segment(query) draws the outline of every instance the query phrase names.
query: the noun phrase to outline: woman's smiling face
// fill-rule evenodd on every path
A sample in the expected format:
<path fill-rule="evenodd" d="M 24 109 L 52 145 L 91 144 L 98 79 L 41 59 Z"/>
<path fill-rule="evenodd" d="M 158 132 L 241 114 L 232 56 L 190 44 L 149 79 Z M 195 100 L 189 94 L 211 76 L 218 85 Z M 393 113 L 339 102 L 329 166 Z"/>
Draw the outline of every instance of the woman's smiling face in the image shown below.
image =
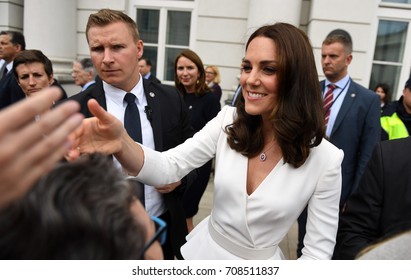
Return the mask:
<path fill-rule="evenodd" d="M 243 89 L 243 96 L 245 100 L 245 111 L 251 115 L 262 115 L 264 117 L 270 116 L 276 104 L 278 97 L 278 89 L 277 68 L 278 64 L 276 46 L 273 40 L 261 36 L 253 39 L 249 44 L 244 58 L 242 63 L 241 72 L 240 83 Z"/>

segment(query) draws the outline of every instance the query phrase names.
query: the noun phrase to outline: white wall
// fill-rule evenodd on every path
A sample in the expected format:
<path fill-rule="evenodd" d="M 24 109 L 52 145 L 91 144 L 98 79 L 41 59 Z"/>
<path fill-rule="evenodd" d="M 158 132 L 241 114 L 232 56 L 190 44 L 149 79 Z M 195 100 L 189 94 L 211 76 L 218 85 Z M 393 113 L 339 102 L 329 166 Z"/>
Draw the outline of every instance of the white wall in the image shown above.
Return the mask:
<path fill-rule="evenodd" d="M 0 1 L 0 31 L 6 30 L 23 31 L 23 12 L 24 0 L 7 0 L 3 1 Z"/>
<path fill-rule="evenodd" d="M 307 33 L 311 40 L 313 46 L 317 64 L 317 69 L 320 80 L 325 78 L 321 67 L 321 48 L 322 42 L 328 33 L 333 30 L 338 28 L 343 29 L 350 33 L 353 41 L 353 59 L 348 71 L 352 78 L 364 86 L 368 87 L 371 65 L 372 54 L 374 50 L 375 38 L 375 29 L 374 25 L 375 17 L 377 11 L 379 0 L 369 0 L 365 1 L 351 0 L 311 0 L 311 11 Z M 330 7 L 326 9 L 323 7 Z"/>
<path fill-rule="evenodd" d="M 75 26 L 77 11 L 75 1 L 57 0 L 49 1 L 46 6 L 44 0 L 31 0 L 25 1 L 24 14 L 24 31 L 27 48 L 38 49 L 42 51 L 53 63 L 53 69 L 56 76 L 60 81 L 67 79 L 71 79 L 70 75 L 72 63 L 76 56 L 76 37 Z"/>
<path fill-rule="evenodd" d="M 221 100 L 223 106 L 229 94 L 233 93 L 238 82 L 239 69 L 241 64 L 241 60 L 244 55 L 244 44 L 247 38 L 246 35 L 248 14 L 249 0 L 198 0 L 198 8 L 197 31 L 195 45 L 193 50 L 197 52 L 205 65 L 213 64 L 219 67 L 222 81 L 220 85 L 224 91 Z"/>

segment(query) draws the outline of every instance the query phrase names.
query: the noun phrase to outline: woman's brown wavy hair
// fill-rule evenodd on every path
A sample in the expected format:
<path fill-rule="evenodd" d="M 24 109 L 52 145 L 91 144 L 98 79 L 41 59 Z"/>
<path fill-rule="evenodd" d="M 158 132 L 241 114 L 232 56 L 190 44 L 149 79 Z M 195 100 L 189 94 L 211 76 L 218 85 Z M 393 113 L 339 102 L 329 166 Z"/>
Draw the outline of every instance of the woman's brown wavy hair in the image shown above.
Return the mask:
<path fill-rule="evenodd" d="M 278 87 L 278 98 L 270 117 L 275 138 L 281 149 L 284 161 L 296 167 L 303 165 L 309 155 L 311 148 L 319 145 L 324 137 L 324 119 L 321 94 L 313 51 L 307 35 L 299 29 L 287 23 L 278 23 L 261 27 L 254 32 L 247 41 L 246 50 L 252 40 L 258 37 L 265 37 L 271 39 L 276 44 L 278 65 L 277 73 Z M 237 117 L 233 123 L 225 128 L 228 138 L 228 143 L 231 148 L 250 158 L 255 156 L 262 151 L 264 144 L 264 138 L 262 124 L 262 119 L 260 115 L 254 116 L 247 114 L 245 110 L 245 101 L 242 95 L 236 105 Z"/>

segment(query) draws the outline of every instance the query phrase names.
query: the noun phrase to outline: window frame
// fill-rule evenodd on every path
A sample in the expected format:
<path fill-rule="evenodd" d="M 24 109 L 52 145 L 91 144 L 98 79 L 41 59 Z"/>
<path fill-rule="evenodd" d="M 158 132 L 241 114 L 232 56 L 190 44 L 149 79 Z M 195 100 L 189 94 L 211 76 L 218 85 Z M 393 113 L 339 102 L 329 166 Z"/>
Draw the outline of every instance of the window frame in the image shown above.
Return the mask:
<path fill-rule="evenodd" d="M 157 77 L 165 84 L 174 85 L 174 81 L 168 81 L 164 80 L 165 62 L 165 54 L 167 46 L 166 42 L 167 20 L 168 11 L 175 11 L 190 12 L 191 16 L 189 36 L 189 46 L 181 46 L 192 49 L 194 48 L 195 40 L 194 36 L 196 28 L 197 16 L 196 11 L 197 1 L 193 0 L 192 1 L 158 0 L 129 0 L 129 14 L 136 22 L 137 9 L 150 9 L 159 10 L 160 13 L 159 18 L 159 36 L 157 44 L 149 43 L 144 42 L 144 46 L 154 46 L 158 47 L 156 69 Z"/>
<path fill-rule="evenodd" d="M 374 64 L 383 65 L 393 65 L 401 67 L 400 74 L 398 81 L 395 85 L 392 92 L 391 100 L 397 100 L 401 97 L 403 88 L 403 83 L 409 78 L 411 71 L 411 4 L 403 4 L 384 2 L 380 2 L 375 23 L 374 22 L 373 50 L 370 54 L 370 59 L 371 63 L 370 65 L 368 79 L 371 79 L 371 75 Z M 374 60 L 374 55 L 379 24 L 382 20 L 388 21 L 401 22 L 408 22 L 408 27 L 405 42 L 404 51 L 404 55 L 401 62 L 397 63 L 390 63 L 379 61 Z M 370 80 L 368 82 L 370 86 Z M 393 90 L 396 88 L 396 91 Z"/>

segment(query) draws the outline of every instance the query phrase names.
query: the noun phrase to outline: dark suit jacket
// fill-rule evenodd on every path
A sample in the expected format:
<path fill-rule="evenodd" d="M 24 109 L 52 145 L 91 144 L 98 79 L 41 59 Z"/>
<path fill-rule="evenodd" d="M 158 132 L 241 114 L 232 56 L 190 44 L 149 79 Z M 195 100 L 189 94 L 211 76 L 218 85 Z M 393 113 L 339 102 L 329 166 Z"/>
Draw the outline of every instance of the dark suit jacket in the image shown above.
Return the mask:
<path fill-rule="evenodd" d="M 380 101 L 378 95 L 351 80 L 351 82 L 338 114 L 330 136 L 330 142 L 344 151 L 344 158 L 342 164 L 342 190 L 340 204 L 341 208 L 349 196 L 353 192 L 357 189 L 360 179 L 371 156 L 376 143 L 379 142 L 381 133 L 380 116 Z M 325 81 L 321 81 L 321 89 L 324 90 Z"/>
<path fill-rule="evenodd" d="M 341 216 L 336 245 L 334 258 L 339 259 L 354 259 L 357 254 L 367 246 L 381 238 L 392 235 L 411 228 L 411 137 L 401 139 L 385 141 L 380 142 L 376 147 L 362 179 L 358 191 L 351 196 L 347 202 L 346 209 Z"/>
<path fill-rule="evenodd" d="M 194 132 L 190 125 L 187 108 L 186 107 L 181 93 L 178 92 L 176 88 L 170 86 L 152 82 L 143 78 L 143 84 L 148 104 L 151 110 L 151 117 L 147 117 L 150 120 L 154 135 L 155 149 L 158 151 L 165 151 L 182 143 L 188 138 L 192 136 Z M 183 186 L 170 193 L 164 195 L 166 207 L 169 210 L 172 222 L 170 226 L 171 237 L 174 253 L 177 257 L 182 259 L 180 248 L 185 242 L 185 238 L 187 234 L 187 230 L 184 211 L 182 205 Z M 69 99 L 76 100 L 81 104 L 81 113 L 88 117 L 92 116 L 87 107 L 87 101 L 91 99 L 96 99 L 101 106 L 106 109 L 106 100 L 102 82 L 100 79 L 94 86 L 69 98 Z M 190 185 L 196 176 L 195 172 L 191 173 L 183 180 L 184 184 Z M 153 176 L 161 175 L 161 169 L 158 174 L 153 174 Z"/>
<path fill-rule="evenodd" d="M 6 77 L 3 78 L 0 83 L 0 110 L 16 102 L 25 98 L 25 95 L 18 83 L 12 71 L 7 73 Z M 63 94 L 60 100 L 66 99 L 67 95 L 65 91 L 59 83 L 55 79 L 52 85 L 57 86 L 62 90 Z"/>
<path fill-rule="evenodd" d="M 161 82 L 157 77 L 152 74 L 151 74 L 147 80 L 149 80 L 155 83 L 161 83 Z"/>

